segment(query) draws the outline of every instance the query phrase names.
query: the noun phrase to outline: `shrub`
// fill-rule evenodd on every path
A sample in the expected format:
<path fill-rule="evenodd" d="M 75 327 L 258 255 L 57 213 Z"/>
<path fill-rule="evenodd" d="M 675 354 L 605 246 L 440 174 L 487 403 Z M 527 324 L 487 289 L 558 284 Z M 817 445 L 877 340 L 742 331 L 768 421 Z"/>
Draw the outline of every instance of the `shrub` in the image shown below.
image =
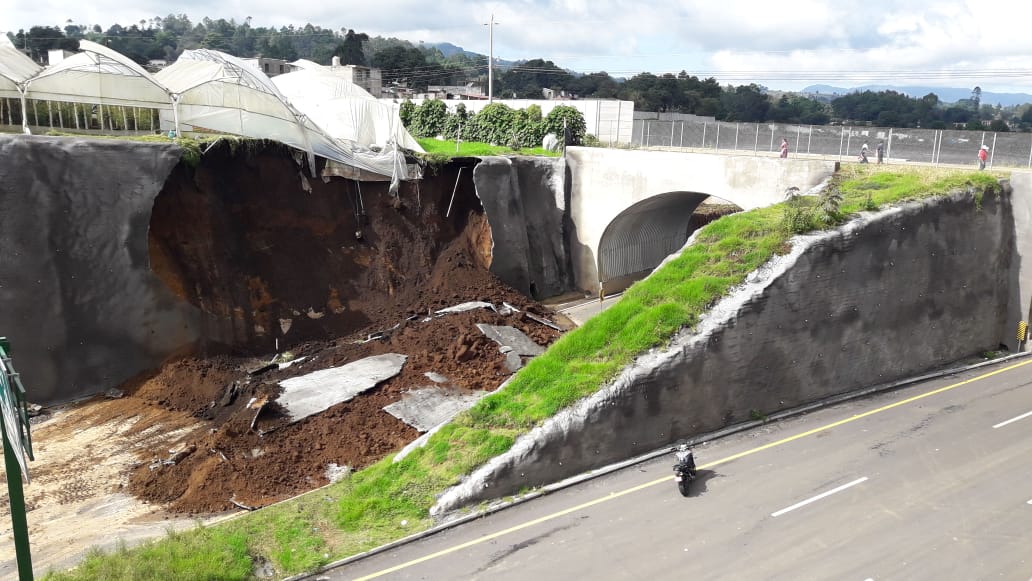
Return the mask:
<path fill-rule="evenodd" d="M 544 121 L 545 128 L 542 134 L 553 133 L 558 136 L 564 136 L 564 121 L 566 128 L 570 133 L 569 145 L 581 145 L 584 141 L 586 133 L 586 124 L 583 116 L 576 108 L 569 106 L 562 105 L 554 108 L 547 116 Z"/>

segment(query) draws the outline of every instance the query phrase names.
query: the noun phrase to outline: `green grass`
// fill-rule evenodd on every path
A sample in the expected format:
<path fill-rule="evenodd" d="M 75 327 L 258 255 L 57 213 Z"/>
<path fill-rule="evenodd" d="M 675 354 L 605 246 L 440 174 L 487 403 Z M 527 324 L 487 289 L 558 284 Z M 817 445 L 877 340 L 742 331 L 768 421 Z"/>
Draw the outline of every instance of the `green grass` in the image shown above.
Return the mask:
<path fill-rule="evenodd" d="M 430 438 L 427 445 L 395 464 L 390 457 L 336 484 L 222 524 L 173 535 L 140 548 L 105 554 L 92 552 L 77 570 L 45 577 L 53 580 L 120 579 L 151 579 L 155 570 L 165 579 L 247 579 L 253 558 L 268 560 L 280 575 L 299 573 L 433 526 L 428 512 L 437 495 L 489 459 L 508 450 L 518 437 L 535 425 L 600 388 L 643 351 L 665 345 L 680 329 L 692 327 L 707 309 L 773 256 L 787 252 L 793 232 L 786 225 L 786 204 L 779 205 L 726 216 L 702 228 L 695 244 L 648 278 L 633 285 L 615 305 L 559 339 L 546 353 L 532 360 L 502 391 L 487 397 Z M 945 194 L 960 188 L 999 194 L 998 178 L 985 172 L 906 169 L 887 171 L 848 167 L 835 178 L 832 188 L 843 196 L 839 211 L 819 227 L 833 227 L 860 209 L 874 209 L 897 202 Z"/>
<path fill-rule="evenodd" d="M 450 157 L 471 156 L 518 155 L 532 155 L 556 157 L 562 154 L 558 152 L 553 152 L 540 147 L 515 150 L 505 146 L 494 146 L 486 143 L 472 142 L 460 142 L 457 152 L 455 141 L 439 140 L 432 138 L 421 138 L 417 140 L 420 145 L 429 155 L 442 155 Z"/>

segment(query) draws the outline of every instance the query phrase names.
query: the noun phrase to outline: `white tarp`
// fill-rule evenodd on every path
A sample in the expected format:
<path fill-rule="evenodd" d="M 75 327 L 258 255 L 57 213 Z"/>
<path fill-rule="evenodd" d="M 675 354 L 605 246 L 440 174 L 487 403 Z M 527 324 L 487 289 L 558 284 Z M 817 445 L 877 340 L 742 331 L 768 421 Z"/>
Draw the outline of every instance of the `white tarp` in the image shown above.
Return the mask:
<path fill-rule="evenodd" d="M 149 73 L 130 59 L 108 48 L 86 40 L 80 40 L 81 51 L 44 70 L 28 82 L 26 95 L 29 99 L 167 109 L 171 109 L 172 104 L 168 90 Z"/>
<path fill-rule="evenodd" d="M 21 94 L 18 87 L 39 73 L 43 68 L 20 51 L 13 47 L 5 35 L 0 34 L 0 39 L 8 40 L 7 44 L 0 44 L 0 98 L 20 98 Z"/>
<path fill-rule="evenodd" d="M 313 64 L 311 66 L 273 78 L 274 84 L 292 103 L 333 137 L 353 141 L 362 146 L 376 146 L 386 149 L 395 144 L 406 149 L 422 152 L 422 148 L 401 124 L 398 105 L 380 102 L 356 84 L 335 73 L 333 69 Z"/>
<path fill-rule="evenodd" d="M 201 49 L 185 51 L 174 64 L 157 73 L 155 78 L 172 92 L 180 125 L 183 131 L 232 134 L 251 137 L 273 139 L 308 152 L 313 170 L 315 154 L 340 163 L 384 176 L 392 176 L 396 179 L 407 179 L 402 162 L 400 172 L 394 156 L 370 155 L 353 143 L 335 139 L 303 112 L 293 106 L 268 77 L 236 57 L 215 51 Z"/>

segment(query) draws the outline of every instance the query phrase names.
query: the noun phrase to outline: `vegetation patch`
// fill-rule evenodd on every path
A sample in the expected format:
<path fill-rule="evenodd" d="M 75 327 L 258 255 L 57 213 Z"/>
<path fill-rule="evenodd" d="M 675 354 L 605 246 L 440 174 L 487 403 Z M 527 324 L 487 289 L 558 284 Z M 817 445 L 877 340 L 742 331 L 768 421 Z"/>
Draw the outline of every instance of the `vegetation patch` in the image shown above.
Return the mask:
<path fill-rule="evenodd" d="M 506 389 L 485 398 L 429 439 L 429 443 L 395 464 L 390 457 L 343 480 L 293 500 L 217 525 L 174 535 L 138 548 L 106 554 L 92 551 L 78 569 L 46 577 L 54 580 L 179 578 L 184 579 L 248 579 L 252 574 L 252 564 L 268 562 L 278 574 L 299 573 L 433 526 L 428 512 L 438 495 L 487 460 L 507 451 L 530 428 L 599 389 L 644 351 L 666 345 L 679 330 L 693 327 L 705 311 L 743 281 L 748 274 L 775 256 L 787 252 L 791 237 L 801 230 L 832 228 L 861 210 L 948 193 L 962 188 L 997 194 L 1001 191 L 997 178 L 987 173 L 901 168 L 887 171 L 850 167 L 837 175 L 827 192 L 818 197 L 805 196 L 770 207 L 725 216 L 701 229 L 695 243 L 648 278 L 632 286 L 617 304 L 566 335 L 517 374 Z M 814 217 L 803 229 L 789 219 L 794 203 Z"/>
<path fill-rule="evenodd" d="M 515 149 L 508 146 L 496 145 L 480 142 L 474 142 L 460 141 L 457 147 L 455 141 L 443 140 L 432 138 L 419 138 L 417 141 L 426 152 L 426 156 L 433 162 L 433 158 L 441 157 L 445 162 L 452 157 L 467 157 L 513 155 L 532 155 L 556 157 L 560 155 L 560 152 L 555 152 L 539 147 Z"/>

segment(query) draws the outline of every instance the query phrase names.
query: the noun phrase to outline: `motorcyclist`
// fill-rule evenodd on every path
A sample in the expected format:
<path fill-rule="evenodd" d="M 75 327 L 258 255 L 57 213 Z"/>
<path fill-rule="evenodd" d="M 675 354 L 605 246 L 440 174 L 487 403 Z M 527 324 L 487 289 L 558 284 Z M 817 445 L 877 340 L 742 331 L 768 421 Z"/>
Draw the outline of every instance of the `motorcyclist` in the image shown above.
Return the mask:
<path fill-rule="evenodd" d="M 687 466 L 689 474 L 694 475 L 696 472 L 696 463 L 695 465 L 693 450 L 687 443 L 684 443 L 679 445 L 675 453 L 679 466 L 682 465 Z"/>

